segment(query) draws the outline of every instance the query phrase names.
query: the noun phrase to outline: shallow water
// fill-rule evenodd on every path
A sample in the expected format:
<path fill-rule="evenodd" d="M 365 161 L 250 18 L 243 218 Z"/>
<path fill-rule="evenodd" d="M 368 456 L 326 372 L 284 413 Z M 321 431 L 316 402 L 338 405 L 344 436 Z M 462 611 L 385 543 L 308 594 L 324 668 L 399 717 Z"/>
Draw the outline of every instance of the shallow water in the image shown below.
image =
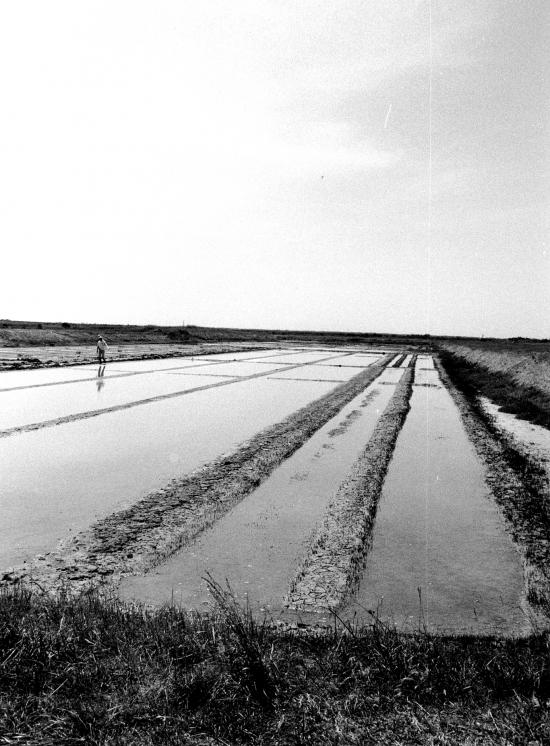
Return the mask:
<path fill-rule="evenodd" d="M 416 368 L 425 368 L 434 369 L 434 361 L 432 356 L 419 355 L 417 359 L 418 364 Z"/>
<path fill-rule="evenodd" d="M 334 360 L 341 358 L 341 362 L 344 363 L 349 354 L 327 350 L 325 351 L 312 351 L 287 353 L 276 355 L 271 355 L 261 359 L 265 361 L 273 361 L 279 364 L 284 364 L 295 365 L 317 361 L 332 357 Z"/>
<path fill-rule="evenodd" d="M 298 350 L 278 348 L 269 350 L 265 349 L 256 351 L 250 351 L 239 353 L 219 353 L 202 356 L 204 359 L 217 360 L 246 360 L 257 361 L 267 357 L 272 357 L 279 354 L 288 354 L 295 351 L 298 354 L 302 351 Z"/>
<path fill-rule="evenodd" d="M 384 356 L 378 355 L 368 355 L 351 354 L 341 359 L 337 359 L 326 364 L 334 365 L 367 367 L 379 360 Z"/>
<path fill-rule="evenodd" d="M 400 380 L 404 373 L 404 369 L 397 367 L 386 367 L 383 372 L 380 379 L 380 383 L 391 384 L 397 383 Z"/>
<path fill-rule="evenodd" d="M 148 371 L 153 372 L 165 370 L 178 369 L 193 366 L 206 366 L 214 364 L 231 362 L 232 361 L 247 360 L 246 353 L 236 354 L 231 352 L 231 357 L 225 355 L 215 356 L 203 356 L 201 355 L 148 360 L 122 361 L 115 361 L 107 362 L 107 367 L 111 367 L 119 371 L 130 372 L 143 372 Z M 84 367 L 93 369 L 96 365 L 83 366 Z"/>
<path fill-rule="evenodd" d="M 78 382 L 70 385 L 12 391 L 4 393 L 1 400 L 2 406 L 0 410 L 0 430 L 37 423 L 94 410 L 102 409 L 157 396 L 191 389 L 199 385 L 195 379 L 169 376 L 157 373 L 144 376 L 127 376 L 111 379 L 99 377 L 91 381 Z M 226 381 L 223 377 L 209 379 L 210 383 Z"/>
<path fill-rule="evenodd" d="M 378 610 L 380 618 L 405 629 L 423 627 L 433 631 L 492 633 L 523 633 L 531 628 L 524 612 L 526 607 L 521 559 L 504 527 L 504 523 L 484 483 L 484 471 L 463 428 L 458 411 L 446 388 L 416 387 L 413 391 L 410 413 L 400 434 L 384 486 L 374 528 L 372 548 L 367 557 L 365 571 L 354 602 L 348 610 L 348 614 L 355 612 L 364 617 L 367 609 Z"/>
<path fill-rule="evenodd" d="M 283 370 L 287 367 L 291 367 L 286 363 L 281 363 L 273 362 L 268 365 L 263 365 L 258 363 L 247 361 L 232 362 L 225 362 L 207 367 L 187 368 L 178 370 L 166 371 L 165 375 L 169 374 L 182 375 L 202 375 L 227 376 L 237 377 L 255 375 L 257 374 L 268 375 L 270 371 Z"/>
<path fill-rule="evenodd" d="M 262 378 L 245 381 L 128 409 L 0 439 L 1 490 L 0 501 L 0 568 L 16 564 L 38 553 L 52 549 L 57 541 L 69 533 L 84 529 L 95 519 L 138 500 L 149 492 L 166 484 L 171 478 L 182 475 L 225 452 L 232 451 L 243 441 L 329 391 L 337 384 L 325 383 L 274 381 Z"/>
<path fill-rule="evenodd" d="M 14 428 L 121 405 L 178 392 L 184 392 L 200 386 L 205 386 L 233 378 L 252 376 L 267 376 L 271 372 L 284 371 L 292 366 L 284 362 L 271 362 L 265 365 L 246 360 L 195 362 L 188 359 L 154 371 L 135 364 L 123 368 L 109 366 L 89 368 L 90 374 L 96 372 L 95 378 L 62 385 L 3 391 L 1 401 L 3 405 L 0 411 L 0 430 Z M 295 369 L 299 378 L 317 378 L 301 374 L 302 368 Z M 326 376 L 335 380 L 338 376 Z M 348 380 L 345 375 L 340 380 Z"/>
<path fill-rule="evenodd" d="M 68 381 L 84 379 L 93 377 L 97 371 L 98 367 L 96 364 L 94 371 L 85 366 L 74 366 L 62 368 L 7 371 L 0 372 L 0 405 L 5 390 L 16 387 L 31 386 L 38 386 L 51 383 L 60 383 Z"/>
<path fill-rule="evenodd" d="M 182 356 L 163 359 L 123 361 L 107 360 L 102 373 L 102 377 L 120 376 L 124 374 L 142 374 L 185 369 L 189 367 L 196 367 L 209 366 L 232 361 L 246 361 L 259 353 L 249 352 L 247 353 L 230 353 L 207 356 Z M 97 377 L 100 367 L 96 362 L 83 365 L 66 366 L 58 368 L 43 368 L 30 370 L 0 371 L 0 392 L 17 387 L 36 387 L 58 383 L 64 383 L 89 379 Z"/>
<path fill-rule="evenodd" d="M 416 385 L 440 388 L 443 386 L 438 372 L 435 368 L 421 367 L 423 364 L 417 362 L 415 367 L 414 382 Z"/>
<path fill-rule="evenodd" d="M 228 579 L 238 599 L 247 598 L 252 608 L 279 613 L 290 582 L 306 549 L 308 539 L 342 481 L 370 437 L 380 413 L 384 409 L 394 390 L 392 386 L 379 386 L 374 382 L 327 423 L 293 455 L 279 466 L 265 482 L 183 550 L 146 575 L 125 579 L 119 592 L 124 599 L 135 599 L 152 604 L 161 604 L 172 601 L 186 608 L 201 609 L 208 604 L 210 598 L 204 578 L 207 572 L 223 583 Z M 367 403 L 366 396 L 372 392 Z"/>
<path fill-rule="evenodd" d="M 502 411 L 496 403 L 484 396 L 480 396 L 479 400 L 483 408 L 491 417 L 497 428 L 514 440 L 517 447 L 522 451 L 529 454 L 546 472 L 548 479 L 550 479 L 550 430 L 522 419 L 513 414 Z"/>
<path fill-rule="evenodd" d="M 287 372 L 282 371 L 275 374 L 271 374 L 270 377 L 276 376 L 279 380 L 294 380 L 298 379 L 307 380 L 323 380 L 346 381 L 358 374 L 362 370 L 359 368 L 343 368 L 318 366 L 313 364 L 305 367 L 291 370 Z"/>

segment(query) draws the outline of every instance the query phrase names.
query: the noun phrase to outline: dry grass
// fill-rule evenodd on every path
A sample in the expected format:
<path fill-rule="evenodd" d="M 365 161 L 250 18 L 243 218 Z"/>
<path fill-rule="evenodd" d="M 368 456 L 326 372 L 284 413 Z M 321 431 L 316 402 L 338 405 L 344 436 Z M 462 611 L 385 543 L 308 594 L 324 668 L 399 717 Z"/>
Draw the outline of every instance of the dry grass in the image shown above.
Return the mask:
<path fill-rule="evenodd" d="M 444 349 L 461 358 L 471 364 L 482 367 L 491 372 L 504 374 L 521 386 L 528 388 L 532 387 L 550 396 L 550 351 L 543 349 L 537 351 L 494 349 L 477 346 L 473 347 L 462 345 L 453 344 L 445 345 Z"/>
<path fill-rule="evenodd" d="M 401 635 L 381 624 L 362 629 L 334 630 L 315 635 L 274 631 L 237 606 L 229 592 L 213 582 L 212 588 L 219 610 L 209 616 L 189 616 L 171 607 L 151 612 L 89 597 L 78 602 L 38 599 L 21 592 L 0 595 L 0 742 L 6 744 L 218 744 L 542 744 L 550 739 L 548 637 L 536 634 L 525 640 L 505 640 Z"/>
<path fill-rule="evenodd" d="M 441 347 L 441 356 L 445 367 L 461 380 L 470 395 L 477 393 L 487 396 L 501 406 L 504 411 L 513 413 L 523 418 L 546 427 L 550 427 L 550 352 L 545 344 L 539 351 L 496 349 L 490 347 L 446 344 Z"/>

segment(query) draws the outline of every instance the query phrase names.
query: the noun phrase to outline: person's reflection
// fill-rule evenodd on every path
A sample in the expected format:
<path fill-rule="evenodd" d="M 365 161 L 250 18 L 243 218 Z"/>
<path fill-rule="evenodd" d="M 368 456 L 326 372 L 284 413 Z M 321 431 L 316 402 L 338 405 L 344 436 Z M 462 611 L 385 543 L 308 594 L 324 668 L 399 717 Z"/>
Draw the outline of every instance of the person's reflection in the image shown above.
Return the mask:
<path fill-rule="evenodd" d="M 103 364 L 104 365 L 100 365 L 98 371 L 96 384 L 98 393 L 99 393 L 105 384 L 104 376 L 105 370 L 105 365 Z"/>

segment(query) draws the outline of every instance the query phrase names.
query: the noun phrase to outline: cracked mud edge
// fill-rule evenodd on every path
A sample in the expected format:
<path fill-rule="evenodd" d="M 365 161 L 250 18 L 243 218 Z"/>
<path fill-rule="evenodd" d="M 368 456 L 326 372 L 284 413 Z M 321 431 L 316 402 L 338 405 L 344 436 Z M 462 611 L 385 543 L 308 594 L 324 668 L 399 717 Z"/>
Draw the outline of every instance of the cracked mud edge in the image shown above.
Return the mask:
<path fill-rule="evenodd" d="M 512 441 L 494 427 L 488 417 L 456 387 L 440 361 L 435 358 L 435 364 L 442 382 L 449 392 L 459 411 L 466 431 L 486 469 L 485 480 L 496 502 L 503 514 L 514 542 L 522 557 L 523 561 L 527 600 L 550 617 L 550 513 L 548 509 L 548 482 L 539 466 L 525 454 L 518 453 Z"/>
<path fill-rule="evenodd" d="M 407 368 L 386 408 L 379 419 L 374 431 L 365 448 L 353 466 L 351 472 L 340 486 L 311 542 L 302 564 L 290 586 L 284 605 L 290 609 L 304 611 L 323 611 L 340 608 L 358 582 L 370 544 L 370 537 L 385 476 L 392 457 L 397 438 L 409 411 L 414 369 Z"/>
<path fill-rule="evenodd" d="M 379 362 L 288 417 L 281 422 L 267 428 L 243 444 L 233 453 L 224 455 L 189 474 L 173 480 L 165 487 L 149 494 L 144 499 L 125 510 L 107 516 L 73 538 L 60 543 L 54 552 L 36 557 L 27 565 L 8 570 L 0 576 L 0 586 L 20 583 L 46 593 L 62 592 L 72 595 L 108 587 L 112 589 L 124 575 L 143 573 L 161 562 L 215 522 L 267 478 L 273 470 L 381 374 L 391 356 L 387 356 Z"/>

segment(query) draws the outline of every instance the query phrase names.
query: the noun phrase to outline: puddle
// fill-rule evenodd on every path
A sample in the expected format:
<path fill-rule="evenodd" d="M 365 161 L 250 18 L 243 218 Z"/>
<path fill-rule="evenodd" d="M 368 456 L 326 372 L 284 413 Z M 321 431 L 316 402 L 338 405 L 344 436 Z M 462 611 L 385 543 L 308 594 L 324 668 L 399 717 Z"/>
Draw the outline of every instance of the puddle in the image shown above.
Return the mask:
<path fill-rule="evenodd" d="M 430 631 L 485 634 L 506 633 L 519 634 L 532 631 L 525 613 L 524 583 L 521 560 L 504 528 L 504 523 L 485 485 L 483 469 L 463 428 L 458 412 L 446 388 L 413 388 L 410 412 L 399 437 L 383 490 L 375 523 L 372 548 L 367 557 L 365 571 L 354 602 L 345 613 L 367 617 L 366 609 L 377 610 L 381 619 L 406 629 L 414 629 L 424 625 Z M 416 365 L 426 366 L 424 359 Z"/>
<path fill-rule="evenodd" d="M 68 533 L 84 529 L 95 519 L 128 505 L 179 476 L 228 451 L 256 433 L 331 390 L 337 384 L 302 382 L 292 383 L 253 379 L 170 399 L 44 429 L 15 435 L 0 440 L 1 481 L 0 568 L 10 566 L 50 549 Z M 116 381 L 107 382 L 103 393 Z"/>
<path fill-rule="evenodd" d="M 393 393 L 393 386 L 378 387 L 375 381 L 325 425 L 258 488 L 184 549 L 146 575 L 125 579 L 119 591 L 124 599 L 136 599 L 151 604 L 161 604 L 172 601 L 186 608 L 203 609 L 208 605 L 210 598 L 203 576 L 209 571 L 215 579 L 224 583 L 227 577 L 238 599 L 247 598 L 252 609 L 279 614 L 291 580 L 308 545 L 309 538 L 332 498 L 373 431 L 377 420 Z M 370 392 L 370 407 L 363 406 Z"/>

